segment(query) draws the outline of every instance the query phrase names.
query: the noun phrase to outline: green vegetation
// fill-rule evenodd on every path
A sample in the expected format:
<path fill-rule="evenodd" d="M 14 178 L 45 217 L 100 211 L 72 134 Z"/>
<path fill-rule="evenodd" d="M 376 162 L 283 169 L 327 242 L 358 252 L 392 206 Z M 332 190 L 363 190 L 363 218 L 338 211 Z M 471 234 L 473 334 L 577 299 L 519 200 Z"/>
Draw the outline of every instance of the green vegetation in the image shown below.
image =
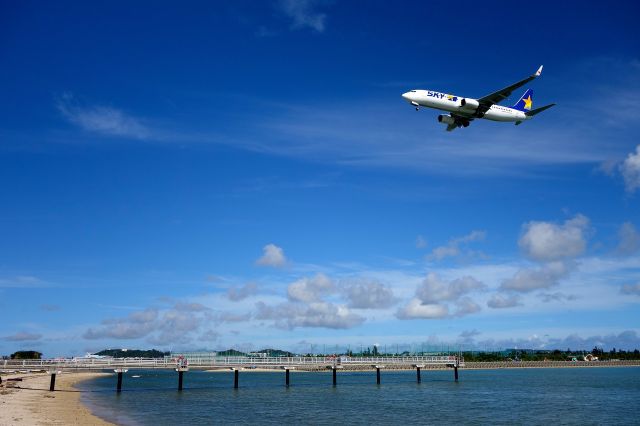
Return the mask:
<path fill-rule="evenodd" d="M 166 354 L 167 356 L 171 353 L 167 352 L 163 352 L 155 349 L 149 350 L 127 349 L 128 350 L 118 349 L 107 349 L 99 352 L 95 353 L 95 355 L 104 356 L 110 356 L 116 358 L 163 358 Z"/>
<path fill-rule="evenodd" d="M 603 361 L 612 360 L 640 360 L 640 351 L 637 349 L 633 351 L 617 351 L 615 348 L 608 352 L 603 351 L 601 348 L 594 347 L 591 351 L 572 351 L 570 348 L 565 351 L 557 350 L 519 350 L 513 349 L 500 352 L 463 352 L 462 354 L 466 362 L 508 361 L 571 361 L 575 359 L 578 361 L 583 361 L 585 355 L 590 354 Z"/>
<path fill-rule="evenodd" d="M 42 355 L 42 353 L 35 351 L 18 351 L 10 355 L 11 360 L 12 359 L 41 359 Z"/>

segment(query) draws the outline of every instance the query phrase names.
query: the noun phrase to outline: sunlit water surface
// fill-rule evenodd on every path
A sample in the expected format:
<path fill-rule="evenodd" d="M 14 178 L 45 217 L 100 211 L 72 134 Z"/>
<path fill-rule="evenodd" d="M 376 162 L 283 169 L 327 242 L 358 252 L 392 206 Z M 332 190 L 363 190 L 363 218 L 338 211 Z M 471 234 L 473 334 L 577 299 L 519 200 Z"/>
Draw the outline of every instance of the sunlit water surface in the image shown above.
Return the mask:
<path fill-rule="evenodd" d="M 607 424 L 640 424 L 640 367 L 620 368 L 509 369 L 501 370 L 460 370 L 460 382 L 454 382 L 452 371 L 422 371 L 422 383 L 417 384 L 415 371 L 394 372 L 382 370 L 381 385 L 376 385 L 376 372 L 338 372 L 338 385 L 334 389 L 330 372 L 320 373 L 291 372 L 291 387 L 284 388 L 284 372 L 266 373 L 241 371 L 239 389 L 233 389 L 233 373 L 190 371 L 184 374 L 184 391 L 177 392 L 177 373 L 172 371 L 129 371 L 124 377 L 122 394 L 115 394 L 116 377 L 101 377 L 81 385 L 83 401 L 99 416 L 119 424 L 132 425 L 158 425 L 181 424 L 198 425 L 221 424 L 403 424 L 567 424 L 584 425 Z"/>

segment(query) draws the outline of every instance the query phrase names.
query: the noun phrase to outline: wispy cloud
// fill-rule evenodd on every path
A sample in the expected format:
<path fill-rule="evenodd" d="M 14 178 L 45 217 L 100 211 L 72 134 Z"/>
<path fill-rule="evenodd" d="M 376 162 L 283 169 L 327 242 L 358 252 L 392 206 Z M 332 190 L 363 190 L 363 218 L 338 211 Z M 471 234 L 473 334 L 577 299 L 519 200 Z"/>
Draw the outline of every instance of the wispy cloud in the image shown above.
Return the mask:
<path fill-rule="evenodd" d="M 326 1 L 312 0 L 279 0 L 277 3 L 279 10 L 291 20 L 291 29 L 301 29 L 308 28 L 322 34 L 325 30 L 325 26 L 327 15 L 318 11 L 319 7 L 326 3 Z"/>
<path fill-rule="evenodd" d="M 140 119 L 131 116 L 119 109 L 108 106 L 98 105 L 88 105 L 84 104 L 74 97 L 73 94 L 66 92 L 56 100 L 56 106 L 58 110 L 68 121 L 84 130 L 110 136 L 124 137 L 138 139 L 145 139 L 151 136 L 151 130 L 143 124 Z"/>
<path fill-rule="evenodd" d="M 50 284 L 37 277 L 26 275 L 20 275 L 14 277 L 0 278 L 0 288 L 4 287 L 7 288 L 33 288 L 46 287 Z"/>
<path fill-rule="evenodd" d="M 33 341 L 37 341 L 41 339 L 43 335 L 36 333 L 23 332 L 19 332 L 12 335 L 6 336 L 5 335 L 4 340 L 9 341 L 18 342 Z"/>
<path fill-rule="evenodd" d="M 627 192 L 632 193 L 639 189 L 640 189 L 640 144 L 635 148 L 635 152 L 629 153 L 625 160 L 620 164 L 620 171 L 623 177 Z"/>
<path fill-rule="evenodd" d="M 456 257 L 462 255 L 469 257 L 476 255 L 482 255 L 481 253 L 468 250 L 464 248 L 467 244 L 484 240 L 486 236 L 486 232 L 481 230 L 475 230 L 464 236 L 450 239 L 446 245 L 436 247 L 432 250 L 431 254 L 427 256 L 427 260 L 442 260 L 448 257 Z"/>

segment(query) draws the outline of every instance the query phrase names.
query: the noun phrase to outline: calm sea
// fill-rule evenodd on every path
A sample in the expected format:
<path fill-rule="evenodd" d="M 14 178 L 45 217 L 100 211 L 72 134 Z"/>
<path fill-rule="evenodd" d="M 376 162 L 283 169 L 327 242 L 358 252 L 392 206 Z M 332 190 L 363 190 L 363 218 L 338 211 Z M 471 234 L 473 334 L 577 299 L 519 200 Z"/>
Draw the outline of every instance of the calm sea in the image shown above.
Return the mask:
<path fill-rule="evenodd" d="M 400 372 L 382 371 L 381 385 L 376 385 L 375 372 L 338 372 L 338 386 L 332 387 L 331 373 L 291 372 L 291 387 L 284 388 L 284 373 L 240 372 L 240 388 L 233 390 L 233 372 L 213 373 L 194 371 L 185 372 L 183 393 L 177 391 L 177 373 L 165 371 L 136 371 L 125 374 L 122 394 L 115 394 L 116 376 L 100 378 L 82 384 L 82 400 L 100 417 L 124 425 L 295 424 L 564 424 L 586 425 L 607 424 L 640 424 L 640 367 L 616 368 L 515 369 L 509 370 L 460 370 L 460 382 L 454 382 L 452 371 L 422 371 L 422 384 L 416 384 L 415 371 Z"/>

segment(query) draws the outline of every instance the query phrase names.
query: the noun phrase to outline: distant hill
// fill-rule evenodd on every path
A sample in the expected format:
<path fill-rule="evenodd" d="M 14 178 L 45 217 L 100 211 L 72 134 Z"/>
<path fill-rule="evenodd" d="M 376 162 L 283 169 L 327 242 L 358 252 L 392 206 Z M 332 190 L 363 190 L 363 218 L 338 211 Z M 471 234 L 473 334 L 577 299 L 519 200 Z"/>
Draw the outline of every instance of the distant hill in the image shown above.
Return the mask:
<path fill-rule="evenodd" d="M 155 349 L 149 350 L 127 349 L 128 350 L 116 349 L 108 349 L 95 353 L 95 355 L 104 356 L 110 356 L 116 358 L 162 358 L 167 355 L 171 354 L 168 352 L 163 352 Z"/>
<path fill-rule="evenodd" d="M 11 360 L 12 359 L 41 359 L 42 355 L 42 353 L 35 351 L 18 351 L 10 355 Z"/>
<path fill-rule="evenodd" d="M 278 349 L 268 348 L 260 350 L 255 352 L 261 353 L 265 353 L 270 357 L 292 357 L 296 355 L 290 352 Z"/>

